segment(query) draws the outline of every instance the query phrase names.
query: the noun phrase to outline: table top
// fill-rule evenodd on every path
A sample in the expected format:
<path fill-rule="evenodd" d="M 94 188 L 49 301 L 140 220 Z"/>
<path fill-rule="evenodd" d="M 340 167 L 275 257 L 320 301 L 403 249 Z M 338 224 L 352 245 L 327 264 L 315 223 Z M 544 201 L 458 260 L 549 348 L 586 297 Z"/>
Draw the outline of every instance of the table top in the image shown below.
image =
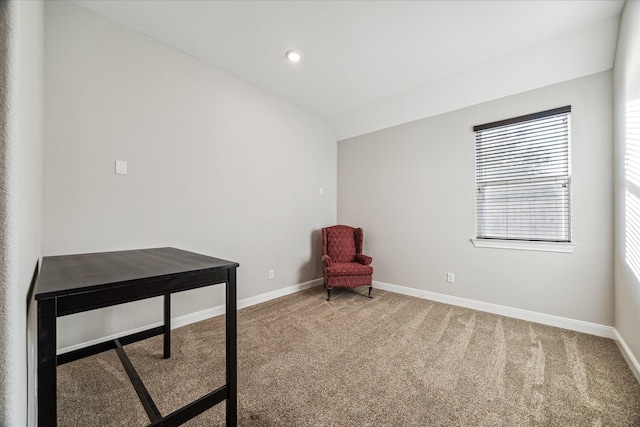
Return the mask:
<path fill-rule="evenodd" d="M 169 247 L 146 249 L 43 257 L 42 266 L 39 275 L 35 293 L 36 300 L 42 300 L 82 292 L 98 290 L 120 285 L 124 286 L 145 279 L 192 273 L 202 271 L 218 269 L 230 269 L 238 267 L 238 263 Z"/>

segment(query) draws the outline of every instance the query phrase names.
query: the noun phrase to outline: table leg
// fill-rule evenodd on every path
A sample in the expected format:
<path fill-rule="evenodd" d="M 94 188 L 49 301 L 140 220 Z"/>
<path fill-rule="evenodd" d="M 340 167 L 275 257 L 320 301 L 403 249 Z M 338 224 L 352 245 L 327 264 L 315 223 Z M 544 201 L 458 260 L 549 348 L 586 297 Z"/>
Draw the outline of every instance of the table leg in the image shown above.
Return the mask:
<path fill-rule="evenodd" d="M 57 379 L 56 375 L 57 361 L 56 351 L 57 349 L 56 326 L 56 299 L 37 300 L 37 361 L 38 365 L 37 384 L 37 399 L 38 411 L 37 418 L 39 427 L 50 426 L 55 426 L 57 423 L 56 383 Z"/>
<path fill-rule="evenodd" d="M 169 293 L 164 295 L 164 344 L 164 358 L 167 359 L 171 357 L 171 294 Z"/>
<path fill-rule="evenodd" d="M 236 269 L 229 269 L 229 276 L 226 285 L 226 366 L 228 395 L 226 401 L 226 427 L 237 426 L 237 345 L 236 338 L 237 332 L 236 289 Z"/>

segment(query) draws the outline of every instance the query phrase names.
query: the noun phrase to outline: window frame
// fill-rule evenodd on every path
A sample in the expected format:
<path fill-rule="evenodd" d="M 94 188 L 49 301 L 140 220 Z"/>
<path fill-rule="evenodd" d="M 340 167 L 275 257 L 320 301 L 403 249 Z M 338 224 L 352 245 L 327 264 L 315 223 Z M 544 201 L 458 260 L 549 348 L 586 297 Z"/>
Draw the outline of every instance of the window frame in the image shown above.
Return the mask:
<path fill-rule="evenodd" d="M 572 188 L 571 153 L 571 105 L 479 125 L 473 127 L 474 135 L 475 167 L 475 238 L 471 239 L 475 247 L 496 248 L 561 252 L 572 252 L 576 246 L 573 241 L 572 218 Z M 554 179 L 566 180 L 567 191 L 566 200 L 567 215 L 566 219 L 567 225 L 566 231 L 568 240 L 562 239 L 555 240 L 536 236 L 532 228 L 525 230 L 526 236 L 508 237 L 508 232 L 503 236 L 480 236 L 479 230 L 481 222 L 479 216 L 479 205 L 478 192 L 487 181 L 479 183 L 478 178 L 482 171 L 479 167 L 478 158 L 479 140 L 479 132 L 496 128 L 520 124 L 559 115 L 565 115 L 567 119 L 566 154 L 566 159 L 559 157 L 557 159 L 566 160 L 566 175 L 562 174 L 561 178 Z M 545 176 L 544 175 L 532 175 L 533 180 Z M 543 180 L 552 181 L 547 175 Z M 563 148 L 564 141 L 557 146 Z M 522 168 L 519 172 L 526 172 L 526 168 Z M 510 179 L 505 179 L 505 186 Z M 508 142 L 508 136 L 503 139 Z M 505 208 L 505 215 L 509 214 Z"/>

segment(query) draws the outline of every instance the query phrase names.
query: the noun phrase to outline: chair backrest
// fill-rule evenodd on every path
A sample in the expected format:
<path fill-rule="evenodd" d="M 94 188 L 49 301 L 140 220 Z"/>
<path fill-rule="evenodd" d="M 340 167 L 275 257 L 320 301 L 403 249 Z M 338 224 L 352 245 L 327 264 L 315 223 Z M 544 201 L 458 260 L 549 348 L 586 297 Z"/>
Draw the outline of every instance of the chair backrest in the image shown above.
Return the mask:
<path fill-rule="evenodd" d="M 354 262 L 356 254 L 362 253 L 362 248 L 363 232 L 362 228 L 354 228 L 349 226 L 339 225 L 322 228 L 322 254 L 330 257 L 332 262 Z"/>

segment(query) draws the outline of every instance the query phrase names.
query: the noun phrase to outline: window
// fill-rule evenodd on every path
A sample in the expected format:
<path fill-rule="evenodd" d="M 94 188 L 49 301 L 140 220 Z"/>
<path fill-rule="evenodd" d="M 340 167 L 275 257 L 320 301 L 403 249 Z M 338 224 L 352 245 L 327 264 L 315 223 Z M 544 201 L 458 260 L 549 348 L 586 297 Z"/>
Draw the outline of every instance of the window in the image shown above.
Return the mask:
<path fill-rule="evenodd" d="M 626 182 L 625 201 L 625 256 L 626 262 L 633 272 L 636 278 L 640 279 L 640 100 L 634 100 L 627 103 L 626 107 L 625 126 L 625 178 Z"/>
<path fill-rule="evenodd" d="M 570 117 L 571 107 L 567 106 L 511 119 L 475 126 L 476 144 L 476 239 L 494 239 L 520 241 L 559 242 L 571 242 L 570 201 L 571 197 L 570 138 Z"/>

